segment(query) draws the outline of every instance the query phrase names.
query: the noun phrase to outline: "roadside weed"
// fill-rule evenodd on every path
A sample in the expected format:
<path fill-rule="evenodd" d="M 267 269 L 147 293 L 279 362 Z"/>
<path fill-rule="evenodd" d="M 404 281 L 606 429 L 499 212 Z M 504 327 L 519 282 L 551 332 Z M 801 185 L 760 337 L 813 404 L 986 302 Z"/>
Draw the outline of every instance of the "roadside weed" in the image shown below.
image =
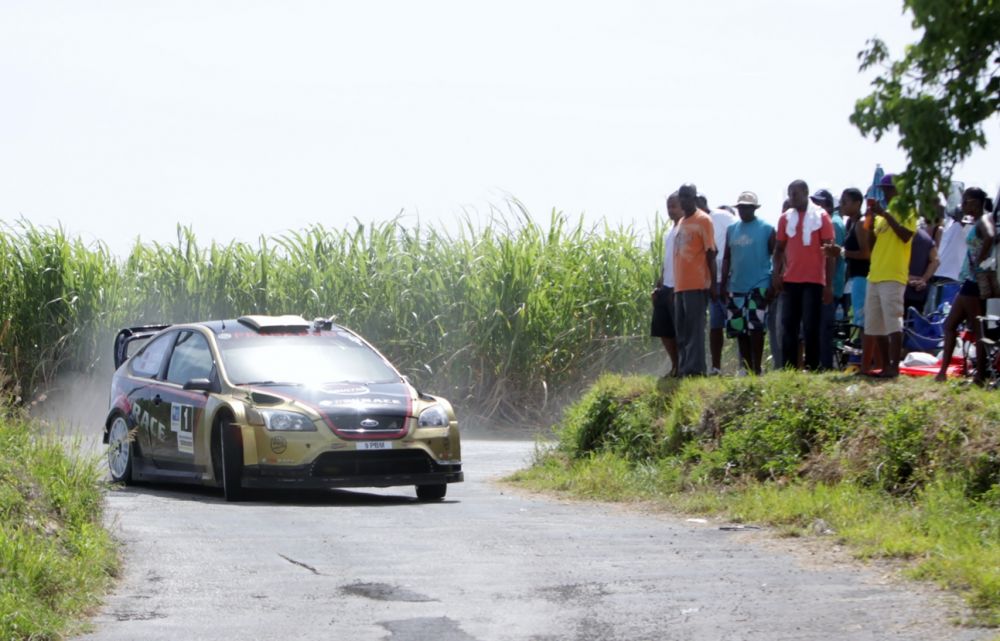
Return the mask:
<path fill-rule="evenodd" d="M 0 491 L 0 639 L 41 639 L 60 638 L 66 632 L 79 631 L 77 620 L 97 604 L 117 569 L 118 562 L 113 542 L 101 523 L 103 499 L 96 462 L 70 458 L 59 441 L 37 436 L 31 426 L 20 418 L 0 418 Z"/>

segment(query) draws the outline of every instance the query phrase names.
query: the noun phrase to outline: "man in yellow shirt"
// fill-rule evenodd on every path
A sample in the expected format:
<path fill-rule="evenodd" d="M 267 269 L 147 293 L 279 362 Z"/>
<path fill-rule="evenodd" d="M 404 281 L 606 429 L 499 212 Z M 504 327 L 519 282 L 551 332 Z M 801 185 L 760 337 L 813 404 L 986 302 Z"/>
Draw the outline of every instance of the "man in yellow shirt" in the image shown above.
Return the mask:
<path fill-rule="evenodd" d="M 871 250 L 871 260 L 865 304 L 865 336 L 874 337 L 882 363 L 881 377 L 892 378 L 899 376 L 899 363 L 901 356 L 905 288 L 907 283 L 912 239 L 916 229 L 916 216 L 892 205 L 897 192 L 891 173 L 882 178 L 880 185 L 888 204 L 886 209 L 875 199 L 868 199 L 868 215 L 864 228 L 859 231 L 859 236 L 867 236 L 862 242 L 867 242 Z M 863 363 L 862 372 L 868 374 L 868 363 Z"/>

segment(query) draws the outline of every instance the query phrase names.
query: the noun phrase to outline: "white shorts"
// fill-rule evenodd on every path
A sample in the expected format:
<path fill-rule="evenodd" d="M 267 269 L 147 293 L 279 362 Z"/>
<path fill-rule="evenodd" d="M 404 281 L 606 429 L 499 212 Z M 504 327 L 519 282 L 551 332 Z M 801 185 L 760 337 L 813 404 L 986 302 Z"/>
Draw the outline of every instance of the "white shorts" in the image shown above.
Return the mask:
<path fill-rule="evenodd" d="M 871 336 L 887 336 L 893 333 L 902 332 L 903 324 L 905 284 L 894 281 L 869 282 L 867 286 L 864 308 L 864 334 Z"/>

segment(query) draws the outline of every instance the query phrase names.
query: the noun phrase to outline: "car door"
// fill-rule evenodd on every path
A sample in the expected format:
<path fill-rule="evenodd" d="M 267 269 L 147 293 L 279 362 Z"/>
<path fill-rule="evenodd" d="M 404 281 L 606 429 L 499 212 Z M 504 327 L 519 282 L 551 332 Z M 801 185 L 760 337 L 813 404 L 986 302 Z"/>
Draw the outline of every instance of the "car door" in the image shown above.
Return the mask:
<path fill-rule="evenodd" d="M 169 332 L 154 338 L 130 359 L 129 370 L 131 388 L 127 393 L 131 414 L 137 430 L 137 441 L 144 458 L 153 459 L 158 442 L 163 436 L 165 429 L 160 408 L 155 404 L 166 359 L 177 336 L 177 332 Z"/>
<path fill-rule="evenodd" d="M 183 390 L 184 384 L 194 379 L 216 380 L 215 364 L 208 342 L 202 334 L 195 330 L 184 330 L 179 333 L 166 366 L 163 384 L 159 388 L 159 411 L 167 428 L 163 437 L 155 443 L 154 456 L 158 466 L 179 471 L 200 471 L 195 465 L 195 445 L 202 426 L 208 397 L 204 392 Z"/>

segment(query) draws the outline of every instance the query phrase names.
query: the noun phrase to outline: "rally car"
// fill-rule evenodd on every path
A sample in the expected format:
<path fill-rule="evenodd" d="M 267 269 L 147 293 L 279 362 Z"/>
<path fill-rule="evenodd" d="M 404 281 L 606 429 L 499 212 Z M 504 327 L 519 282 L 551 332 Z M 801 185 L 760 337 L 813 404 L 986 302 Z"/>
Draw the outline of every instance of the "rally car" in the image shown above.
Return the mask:
<path fill-rule="evenodd" d="M 447 484 L 462 481 L 460 438 L 455 413 L 447 400 L 420 392 L 373 347 L 354 332 L 323 319 L 309 322 L 299 316 L 247 316 L 236 319 L 163 326 L 123 328 L 117 335 L 114 346 L 116 371 L 112 380 L 110 409 L 103 428 L 111 477 L 116 483 L 143 480 L 172 481 L 222 487 L 227 500 L 240 500 L 250 488 L 306 488 L 415 486 L 418 499 L 435 501 L 446 496 Z"/>

